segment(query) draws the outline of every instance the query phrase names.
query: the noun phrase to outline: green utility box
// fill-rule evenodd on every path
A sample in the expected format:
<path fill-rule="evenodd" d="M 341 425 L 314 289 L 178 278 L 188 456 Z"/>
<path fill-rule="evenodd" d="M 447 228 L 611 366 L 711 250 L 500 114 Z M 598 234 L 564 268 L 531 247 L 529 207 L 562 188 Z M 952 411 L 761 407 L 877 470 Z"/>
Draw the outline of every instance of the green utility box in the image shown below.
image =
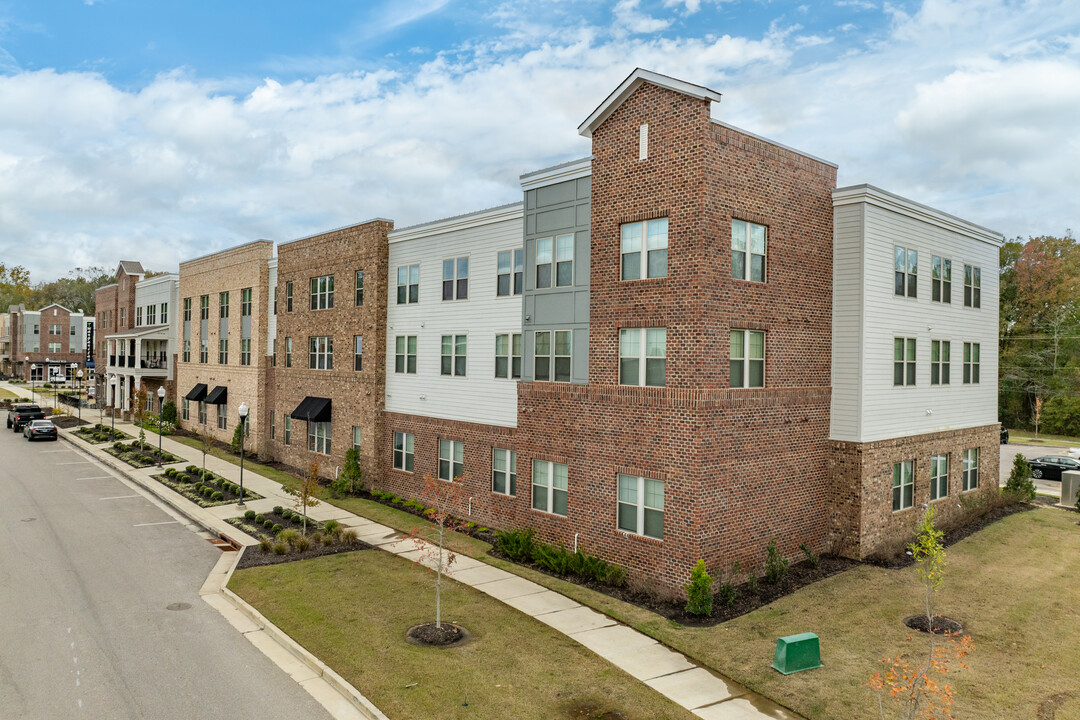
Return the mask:
<path fill-rule="evenodd" d="M 805 670 L 821 667 L 818 635 L 807 632 L 794 635 L 778 638 L 774 661 L 771 667 L 786 675 Z"/>

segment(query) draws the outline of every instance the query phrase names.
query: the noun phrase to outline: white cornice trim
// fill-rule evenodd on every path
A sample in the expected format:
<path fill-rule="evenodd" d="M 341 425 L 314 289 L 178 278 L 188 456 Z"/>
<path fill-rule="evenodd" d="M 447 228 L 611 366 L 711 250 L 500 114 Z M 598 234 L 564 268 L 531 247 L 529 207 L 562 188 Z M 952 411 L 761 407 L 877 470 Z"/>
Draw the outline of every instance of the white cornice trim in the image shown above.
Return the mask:
<path fill-rule="evenodd" d="M 590 176 L 592 156 L 571 161 L 547 168 L 520 175 L 521 187 L 525 191 L 558 183 Z"/>
<path fill-rule="evenodd" d="M 870 204 L 935 225 L 944 229 L 962 234 L 998 247 L 1004 245 L 1004 238 L 1002 234 L 922 204 L 886 191 L 868 184 L 863 184 L 833 190 L 833 207 L 862 203 Z"/>
<path fill-rule="evenodd" d="M 136 284 L 136 289 L 149 287 L 156 284 L 160 284 L 166 282 L 179 282 L 179 273 L 168 273 L 168 274 L 157 276 L 138 281 Z"/>
<path fill-rule="evenodd" d="M 407 227 L 388 233 L 388 242 L 393 243 L 405 241 L 512 220 L 523 220 L 523 203 L 519 202 L 511 204 Z"/>
<path fill-rule="evenodd" d="M 579 134 L 590 138 L 595 128 L 601 124 L 635 91 L 645 82 L 693 97 L 720 103 L 721 94 L 703 86 L 697 85 L 641 68 L 636 68 L 589 116 L 578 128 Z"/>

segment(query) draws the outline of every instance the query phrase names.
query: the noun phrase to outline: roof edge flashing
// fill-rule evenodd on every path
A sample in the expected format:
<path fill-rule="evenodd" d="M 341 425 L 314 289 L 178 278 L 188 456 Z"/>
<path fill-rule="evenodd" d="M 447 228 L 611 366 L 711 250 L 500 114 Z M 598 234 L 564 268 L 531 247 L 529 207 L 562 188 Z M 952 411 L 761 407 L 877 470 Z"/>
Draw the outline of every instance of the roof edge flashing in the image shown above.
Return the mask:
<path fill-rule="evenodd" d="M 642 68 L 636 68 L 586 119 L 578 128 L 579 135 L 591 138 L 593 131 L 613 114 L 641 85 L 648 83 L 693 97 L 720 103 L 722 94 L 704 86 L 698 85 Z"/>

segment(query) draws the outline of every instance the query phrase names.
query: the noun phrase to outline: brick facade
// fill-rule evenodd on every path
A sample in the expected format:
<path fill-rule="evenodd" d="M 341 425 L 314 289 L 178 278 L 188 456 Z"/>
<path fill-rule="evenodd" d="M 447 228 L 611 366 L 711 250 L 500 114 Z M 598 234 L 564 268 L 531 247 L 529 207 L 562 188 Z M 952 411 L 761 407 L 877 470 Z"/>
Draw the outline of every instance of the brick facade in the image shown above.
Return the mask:
<path fill-rule="evenodd" d="M 65 378 L 69 372 L 67 368 L 72 364 L 84 369 L 86 359 L 84 350 L 78 349 L 72 350 L 70 329 L 72 312 L 59 304 L 54 304 L 28 314 L 21 305 L 13 307 L 18 310 L 9 313 L 11 333 L 11 357 L 21 378 L 30 382 L 31 366 L 37 364 L 41 370 L 39 382 L 48 382 L 48 372 L 46 365 L 65 366 Z M 26 344 L 24 335 L 27 326 L 38 325 L 37 349 Z M 50 327 L 60 325 L 60 331 L 57 335 L 50 332 Z M 49 350 L 50 343 L 59 343 L 59 351 Z"/>

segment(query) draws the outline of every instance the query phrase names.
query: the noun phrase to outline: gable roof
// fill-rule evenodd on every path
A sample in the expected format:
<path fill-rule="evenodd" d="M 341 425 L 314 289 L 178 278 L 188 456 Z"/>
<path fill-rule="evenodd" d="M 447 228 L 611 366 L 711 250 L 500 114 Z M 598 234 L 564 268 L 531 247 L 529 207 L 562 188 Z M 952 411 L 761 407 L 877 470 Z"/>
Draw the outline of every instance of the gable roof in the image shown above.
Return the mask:
<path fill-rule="evenodd" d="M 641 68 L 636 68 L 590 115 L 578 128 L 579 134 L 590 138 L 595 128 L 601 124 L 643 84 L 648 83 L 700 99 L 720 102 L 721 94 L 703 86 L 697 85 Z"/>
<path fill-rule="evenodd" d="M 140 262 L 134 261 L 120 261 L 117 271 L 117 275 L 122 269 L 128 276 L 139 275 L 144 275 L 145 271 Z"/>

